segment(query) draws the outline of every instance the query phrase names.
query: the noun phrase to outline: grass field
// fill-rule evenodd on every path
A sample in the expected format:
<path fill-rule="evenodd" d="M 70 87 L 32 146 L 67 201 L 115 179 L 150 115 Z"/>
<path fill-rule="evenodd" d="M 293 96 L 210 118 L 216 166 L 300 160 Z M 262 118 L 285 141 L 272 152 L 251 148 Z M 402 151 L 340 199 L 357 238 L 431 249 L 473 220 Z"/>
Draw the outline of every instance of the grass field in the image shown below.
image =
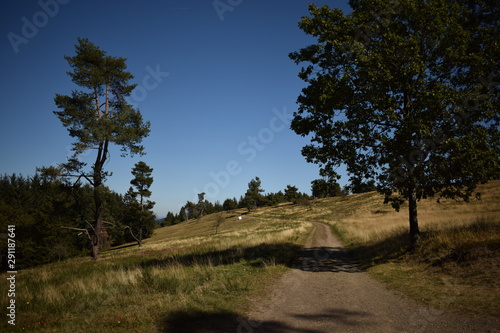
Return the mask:
<path fill-rule="evenodd" d="M 408 210 L 404 205 L 400 212 L 396 212 L 389 206 L 383 204 L 383 198 L 380 194 L 373 192 L 341 197 L 316 200 L 310 207 L 284 206 L 277 210 L 260 211 L 261 214 L 278 219 L 323 222 L 329 224 L 360 264 L 376 278 L 414 298 L 444 310 L 459 311 L 476 315 L 500 316 L 500 209 L 500 181 L 493 181 L 478 188 L 482 200 L 473 200 L 469 203 L 460 202 L 449 200 L 438 203 L 433 199 L 419 201 L 419 222 L 422 235 L 422 246 L 414 253 L 408 253 Z"/>
<path fill-rule="evenodd" d="M 266 294 L 269 283 L 291 267 L 311 228 L 309 221 L 328 223 L 340 236 L 357 261 L 374 276 L 391 286 L 438 308 L 491 316 L 499 315 L 500 181 L 494 181 L 480 187 L 483 199 L 468 204 L 449 201 L 438 204 L 432 200 L 419 202 L 419 214 L 423 243 L 416 253 L 408 253 L 407 214 L 404 208 L 398 213 L 382 203 L 383 199 L 377 192 L 317 200 L 308 205 L 284 205 L 263 208 L 237 219 L 245 210 L 223 213 L 224 221 L 215 235 L 216 215 L 206 216 L 198 223 L 192 220 L 174 226 L 157 229 L 153 237 L 144 241 L 143 249 L 130 244 L 109 250 L 97 261 L 80 258 L 20 271 L 16 278 L 16 327 L 8 326 L 6 318 L 0 324 L 0 331 L 55 332 L 194 332 L 193 327 L 216 327 L 222 323 L 238 330 L 238 316 L 245 312 L 252 298 Z M 7 277 L 3 273 L 0 284 L 2 309 L 7 307 Z"/>
<path fill-rule="evenodd" d="M 215 216 L 204 217 L 200 222 L 190 221 L 175 226 L 158 229 L 152 238 L 144 241 L 144 246 L 140 249 L 136 246 L 123 246 L 103 253 L 98 262 L 81 258 L 21 271 L 17 274 L 16 296 L 17 314 L 15 327 L 9 326 L 4 319 L 0 324 L 0 330 L 38 332 L 186 332 L 193 321 L 202 321 L 204 326 L 224 316 L 227 325 L 234 325 L 235 332 L 239 323 L 233 319 L 246 309 L 250 296 L 263 291 L 268 280 L 278 276 L 289 267 L 298 254 L 308 232 L 309 225 L 301 222 L 269 222 L 249 216 L 238 222 L 239 211 L 224 214 L 225 220 L 216 235 L 214 226 Z M 2 309 L 7 307 L 6 291 L 2 296 Z M 7 290 L 5 274 L 3 274 L 1 290 Z"/>

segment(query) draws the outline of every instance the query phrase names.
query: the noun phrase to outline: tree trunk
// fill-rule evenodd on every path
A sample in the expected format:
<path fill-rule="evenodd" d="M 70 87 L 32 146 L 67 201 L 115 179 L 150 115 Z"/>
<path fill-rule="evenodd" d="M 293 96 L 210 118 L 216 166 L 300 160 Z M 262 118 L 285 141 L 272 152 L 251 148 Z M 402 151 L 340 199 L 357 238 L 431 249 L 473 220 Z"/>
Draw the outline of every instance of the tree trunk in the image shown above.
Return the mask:
<path fill-rule="evenodd" d="M 101 245 L 101 238 L 103 222 L 102 221 L 102 202 L 101 193 L 100 189 L 103 183 L 103 175 L 102 173 L 103 167 L 107 158 L 108 148 L 108 140 L 104 139 L 99 146 L 98 152 L 94 166 L 93 175 L 94 197 L 95 210 L 93 230 L 94 234 L 93 238 L 91 256 L 92 259 L 98 259 L 99 252 Z"/>
<path fill-rule="evenodd" d="M 138 242 L 138 244 L 139 242 L 138 247 L 142 247 L 142 226 L 139 231 L 139 235 Z"/>
<path fill-rule="evenodd" d="M 415 186 L 414 182 L 412 181 L 408 189 L 409 210 L 410 238 L 410 250 L 413 252 L 420 243 L 420 233 L 418 225 L 417 206 L 417 202 Z"/>
<path fill-rule="evenodd" d="M 101 244 L 102 221 L 102 215 L 101 217 L 102 209 L 102 201 L 100 197 L 100 193 L 98 193 L 98 189 L 96 187 L 94 190 L 95 214 L 93 230 L 94 232 L 92 244 L 91 258 L 95 260 L 98 259 L 99 251 Z"/>
<path fill-rule="evenodd" d="M 137 236 L 133 234 L 132 228 L 130 226 L 126 226 L 125 229 L 129 229 L 131 235 L 135 240 L 138 244 L 138 247 L 142 247 L 142 227 L 141 227 Z"/>

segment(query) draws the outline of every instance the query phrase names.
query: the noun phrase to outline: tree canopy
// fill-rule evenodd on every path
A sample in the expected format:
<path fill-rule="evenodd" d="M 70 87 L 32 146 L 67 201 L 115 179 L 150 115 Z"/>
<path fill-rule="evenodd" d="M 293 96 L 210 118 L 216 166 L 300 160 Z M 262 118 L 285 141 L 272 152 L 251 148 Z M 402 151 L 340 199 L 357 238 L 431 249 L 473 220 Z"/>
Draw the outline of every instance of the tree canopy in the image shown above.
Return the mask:
<path fill-rule="evenodd" d="M 499 176 L 500 137 L 499 68 L 500 44 L 495 36 L 500 34 L 500 8 L 494 0 L 438 0 L 422 1 L 388 0 L 351 0 L 352 13 L 345 14 L 340 10 L 310 5 L 310 17 L 305 17 L 298 23 L 301 30 L 315 38 L 317 42 L 289 55 L 297 64 L 306 63 L 298 75 L 307 83 L 298 99 L 299 108 L 290 127 L 301 136 L 311 135 L 311 143 L 301 150 L 307 161 L 319 164 L 322 170 L 332 170 L 344 163 L 351 178 L 364 182 L 373 180 L 397 210 L 408 199 L 411 243 L 415 246 L 419 239 L 417 212 L 417 201 L 423 198 L 434 196 L 469 200 L 478 184 Z"/>

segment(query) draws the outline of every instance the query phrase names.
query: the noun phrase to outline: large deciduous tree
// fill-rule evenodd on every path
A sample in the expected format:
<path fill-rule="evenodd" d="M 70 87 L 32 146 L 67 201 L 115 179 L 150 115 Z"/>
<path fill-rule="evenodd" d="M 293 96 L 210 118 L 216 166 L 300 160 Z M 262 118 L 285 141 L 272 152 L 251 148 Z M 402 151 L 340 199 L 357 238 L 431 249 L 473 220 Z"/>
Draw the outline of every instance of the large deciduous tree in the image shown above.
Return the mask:
<path fill-rule="evenodd" d="M 149 133 L 150 122 L 144 122 L 141 113 L 125 100 L 137 85 L 128 83 L 133 78 L 132 74 L 126 71 L 125 58 L 112 57 L 85 38 L 79 38 L 76 47 L 76 55 L 65 57 L 72 69 L 68 73 L 74 83 L 83 90 L 72 90 L 71 95 L 64 95 L 56 94 L 55 103 L 60 110 L 54 112 L 74 140 L 73 147 L 74 154 L 62 167 L 65 171 L 65 175 L 77 176 L 79 181 L 83 177 L 93 186 L 94 198 L 94 220 L 87 234 L 91 243 L 91 257 L 97 260 L 102 236 L 104 222 L 102 218 L 103 201 L 102 194 L 104 181 L 109 174 L 104 168 L 110 154 L 109 149 L 111 144 L 115 144 L 121 147 L 123 157 L 128 154 L 144 154 L 144 148 L 140 143 Z M 79 159 L 82 153 L 92 149 L 96 154 L 95 161 L 89 170 L 85 170 L 86 164 Z"/>
<path fill-rule="evenodd" d="M 301 150 L 308 162 L 317 163 L 324 170 L 332 170 L 344 163 L 351 178 L 366 181 L 375 180 L 386 201 L 398 210 L 403 202 L 408 200 L 411 248 L 415 247 L 420 240 L 417 213 L 417 203 L 420 199 L 433 196 L 469 200 L 478 184 L 498 176 L 500 163 L 499 63 L 500 55 L 500 7 L 495 0 L 440 0 L 418 1 L 394 0 L 350 0 L 351 11 L 348 15 L 337 9 L 310 5 L 310 17 L 303 17 L 298 26 L 303 30 L 318 41 L 289 55 L 297 64 L 306 62 L 299 75 L 307 84 L 298 98 L 299 109 L 294 115 L 291 127 L 297 134 L 304 136 L 311 135 L 311 143 Z"/>

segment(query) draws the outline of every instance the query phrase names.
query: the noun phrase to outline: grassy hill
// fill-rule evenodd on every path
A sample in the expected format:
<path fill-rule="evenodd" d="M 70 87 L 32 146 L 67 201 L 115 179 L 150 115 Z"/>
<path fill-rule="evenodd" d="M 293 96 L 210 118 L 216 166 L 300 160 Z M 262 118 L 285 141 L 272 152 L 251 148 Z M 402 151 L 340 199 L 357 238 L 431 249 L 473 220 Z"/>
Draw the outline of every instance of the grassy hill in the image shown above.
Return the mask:
<path fill-rule="evenodd" d="M 287 206 L 277 210 L 266 210 L 259 212 L 268 218 L 272 216 L 277 219 L 296 221 L 315 221 L 329 224 L 350 251 L 359 264 L 375 277 L 396 289 L 416 299 L 429 304 L 439 309 L 464 312 L 475 315 L 500 316 L 500 236 L 500 181 L 492 181 L 479 187 L 478 191 L 481 195 L 481 200 L 473 200 L 469 203 L 445 200 L 438 203 L 433 199 L 422 200 L 419 204 L 419 221 L 422 234 L 422 245 L 417 251 L 409 254 L 408 217 L 407 207 L 402 207 L 401 212 L 396 212 L 388 205 L 383 205 L 383 197 L 375 192 L 366 193 L 342 197 L 317 200 L 309 207 Z"/>
<path fill-rule="evenodd" d="M 44 332 L 188 332 L 190 323 L 202 321 L 204 327 L 227 325 L 237 331 L 239 317 L 247 310 L 251 298 L 267 294 L 270 282 L 292 267 L 311 227 L 308 221 L 327 222 L 340 236 L 357 261 L 375 277 L 415 298 L 434 305 L 439 309 L 457 310 L 490 316 L 499 315 L 499 277 L 500 221 L 500 181 L 493 181 L 481 187 L 482 200 L 467 204 L 449 201 L 438 204 L 432 200 L 421 201 L 419 208 L 419 217 L 423 233 L 423 246 L 414 253 L 407 253 L 407 214 L 404 208 L 399 214 L 383 203 L 383 197 L 374 192 L 314 201 L 306 205 L 285 204 L 260 209 L 244 216 L 244 209 L 203 217 L 199 222 L 191 220 L 177 225 L 158 229 L 153 237 L 144 241 L 143 249 L 130 244 L 106 251 L 98 261 L 79 258 L 18 272 L 16 286 L 16 330 Z M 7 306 L 6 291 L 8 287 L 4 273 L 0 285 L 3 309 Z M 0 322 L 0 330 L 13 328 L 4 321 Z M 223 221 L 215 234 L 216 220 Z"/>

